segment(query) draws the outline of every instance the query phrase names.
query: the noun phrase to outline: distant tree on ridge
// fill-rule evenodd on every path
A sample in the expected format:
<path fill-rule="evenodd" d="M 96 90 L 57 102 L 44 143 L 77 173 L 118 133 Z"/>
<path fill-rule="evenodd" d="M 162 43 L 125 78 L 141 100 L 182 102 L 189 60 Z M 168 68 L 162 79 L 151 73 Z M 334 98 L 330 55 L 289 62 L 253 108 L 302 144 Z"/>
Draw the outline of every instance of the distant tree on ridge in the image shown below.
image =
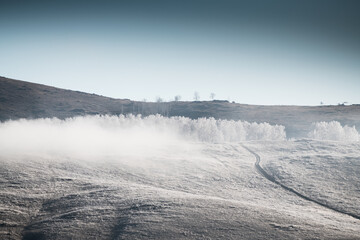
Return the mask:
<path fill-rule="evenodd" d="M 198 92 L 196 90 L 194 93 L 194 97 L 192 98 L 196 101 L 199 101 L 200 100 L 200 96 Z"/>

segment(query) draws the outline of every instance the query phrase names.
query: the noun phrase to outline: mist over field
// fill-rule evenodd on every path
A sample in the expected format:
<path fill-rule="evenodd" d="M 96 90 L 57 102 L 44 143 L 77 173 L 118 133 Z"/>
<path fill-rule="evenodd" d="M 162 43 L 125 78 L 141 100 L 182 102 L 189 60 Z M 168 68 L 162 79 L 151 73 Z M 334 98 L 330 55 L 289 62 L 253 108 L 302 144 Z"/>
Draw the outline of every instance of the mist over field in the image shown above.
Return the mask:
<path fill-rule="evenodd" d="M 192 147 L 192 142 L 221 143 L 236 143 L 246 141 L 286 141 L 286 128 L 280 125 L 271 125 L 267 123 L 250 123 L 245 121 L 219 120 L 212 118 L 201 118 L 193 120 L 185 117 L 166 117 L 159 115 L 152 115 L 145 117 L 138 115 L 98 116 L 82 116 L 61 120 L 56 118 L 36 119 L 30 120 L 22 119 L 0 123 L 0 140 L 1 156 L 28 154 L 32 153 L 79 157 L 89 159 L 94 159 L 104 156 L 127 156 L 132 155 L 143 156 L 160 154 L 170 148 L 175 153 Z M 355 127 L 343 126 L 337 121 L 331 122 L 319 122 L 313 124 L 313 130 L 308 133 L 308 138 L 316 140 L 347 141 L 359 141 L 359 134 Z"/>
<path fill-rule="evenodd" d="M 93 154 L 99 153 L 117 153 L 128 152 L 132 147 L 135 152 L 154 150 L 168 144 L 182 144 L 193 141 L 213 143 L 237 142 L 258 140 L 267 141 L 265 140 L 286 141 L 286 130 L 284 126 L 265 123 L 250 123 L 245 121 L 223 120 L 216 120 L 212 118 L 201 118 L 193 120 L 185 117 L 166 117 L 159 115 L 152 115 L 145 117 L 138 115 L 98 116 L 81 116 L 62 120 L 55 118 L 38 119 L 28 120 L 24 119 L 7 121 L 0 124 L 0 144 L 3 153 L 7 151 L 15 152 L 32 151 L 57 151 L 57 152 Z M 313 124 L 312 129 L 308 134 L 308 138 L 318 140 L 349 141 L 359 141 L 359 134 L 355 127 L 343 126 L 337 121 L 330 122 L 318 122 Z"/>
<path fill-rule="evenodd" d="M 183 117 L 174 117 L 170 118 L 159 115 L 153 115 L 145 117 L 130 115 L 122 116 L 88 116 L 71 118 L 60 120 L 56 118 L 8 121 L 0 124 L 0 138 L 1 154 L 30 152 L 73 155 L 73 154 L 91 157 L 99 155 L 106 155 L 147 154 L 165 149 L 172 145 L 189 147 L 191 141 L 196 141 L 214 143 L 247 141 L 248 140 L 286 140 L 286 135 L 284 126 L 273 126 L 267 123 L 251 123 L 240 121 L 219 120 L 202 118 L 194 120 Z"/>

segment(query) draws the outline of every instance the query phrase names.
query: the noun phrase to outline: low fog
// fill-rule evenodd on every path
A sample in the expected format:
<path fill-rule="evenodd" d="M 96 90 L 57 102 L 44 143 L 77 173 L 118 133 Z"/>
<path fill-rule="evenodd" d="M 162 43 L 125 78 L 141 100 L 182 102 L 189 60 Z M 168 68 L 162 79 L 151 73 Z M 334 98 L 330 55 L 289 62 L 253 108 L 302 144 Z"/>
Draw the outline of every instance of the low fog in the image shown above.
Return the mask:
<path fill-rule="evenodd" d="M 99 156 L 124 155 L 143 155 L 156 154 L 160 151 L 175 151 L 193 148 L 191 142 L 195 141 L 208 142 L 235 142 L 249 140 L 282 140 L 286 138 L 284 126 L 272 126 L 266 123 L 252 123 L 237 121 L 216 120 L 212 118 L 208 119 L 203 118 L 195 120 L 182 117 L 175 117 L 169 118 L 158 115 L 144 117 L 131 115 L 127 116 L 120 116 L 88 116 L 71 118 L 60 120 L 56 118 L 48 119 L 23 120 L 10 121 L 0 124 L 0 138 L 1 154 L 24 154 L 37 153 L 66 156 L 91 158 Z"/>
<path fill-rule="evenodd" d="M 201 118 L 194 120 L 183 117 L 164 117 L 160 115 L 153 115 L 145 117 L 131 115 L 121 116 L 87 116 L 71 118 L 60 120 L 56 118 L 8 121 L 0 124 L 0 139 L 1 155 L 12 154 L 24 154 L 37 153 L 91 158 L 99 156 L 125 155 L 143 155 L 156 154 L 160 151 L 182 151 L 193 147 L 192 142 L 205 142 L 212 143 L 237 142 L 255 140 L 265 140 L 286 141 L 286 128 L 279 125 L 271 125 L 267 123 L 250 123 L 245 121 L 219 120 L 212 118 Z M 359 141 L 359 134 L 355 127 L 343 126 L 338 122 L 321 122 L 313 124 L 313 130 L 308 134 L 309 138 L 319 140 L 346 141 Z"/>

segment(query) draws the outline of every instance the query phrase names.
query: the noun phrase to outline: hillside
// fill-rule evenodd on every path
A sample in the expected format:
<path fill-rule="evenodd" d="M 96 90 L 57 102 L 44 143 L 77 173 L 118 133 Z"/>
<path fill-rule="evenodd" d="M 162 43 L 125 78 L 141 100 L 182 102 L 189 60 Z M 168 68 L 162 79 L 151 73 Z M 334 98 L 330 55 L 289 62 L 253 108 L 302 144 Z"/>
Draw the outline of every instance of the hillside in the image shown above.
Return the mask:
<path fill-rule="evenodd" d="M 0 77 L 0 121 L 5 121 L 10 119 L 56 117 L 61 119 L 80 115 L 108 114 L 112 115 L 127 114 L 131 113 L 136 114 L 148 115 L 158 113 L 167 116 L 184 116 L 194 119 L 202 117 L 213 117 L 217 119 L 224 119 L 243 120 L 251 122 L 267 122 L 271 124 L 276 124 L 285 125 L 288 137 L 301 136 L 306 136 L 313 122 L 322 121 L 338 121 L 342 124 L 353 125 L 360 130 L 360 105 L 342 106 L 274 106 L 252 105 L 242 104 L 216 100 L 214 101 L 178 102 L 163 102 L 161 103 L 132 101 L 128 99 L 117 99 L 76 91 L 67 90 L 44 85 Z"/>

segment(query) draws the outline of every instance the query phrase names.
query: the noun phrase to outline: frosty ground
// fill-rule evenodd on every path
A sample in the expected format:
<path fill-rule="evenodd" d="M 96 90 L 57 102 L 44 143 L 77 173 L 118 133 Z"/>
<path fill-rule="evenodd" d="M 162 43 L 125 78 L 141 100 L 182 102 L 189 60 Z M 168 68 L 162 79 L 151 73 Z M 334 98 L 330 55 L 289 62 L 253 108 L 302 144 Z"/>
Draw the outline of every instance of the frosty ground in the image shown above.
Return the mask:
<path fill-rule="evenodd" d="M 313 239 L 360 239 L 360 220 L 345 214 L 352 213 L 359 216 L 360 145 L 359 141 L 336 141 L 309 139 L 290 140 L 283 137 L 281 127 L 231 122 L 224 123 L 204 121 L 196 123 L 183 119 L 177 119 L 175 124 L 159 116 L 149 120 L 151 124 L 138 118 L 126 119 L 109 118 L 75 119 L 66 122 L 50 120 L 14 122 L 1 125 L 0 131 L 4 137 L 0 137 L 1 148 L 0 159 L 0 239 L 7 239 Z M 272 176 L 280 182 L 308 196 L 344 212 L 340 213 L 301 198 L 264 178 L 255 168 L 255 156 L 246 147 L 257 153 L 261 158 L 260 165 Z M 168 126 L 181 126 L 175 129 Z"/>

